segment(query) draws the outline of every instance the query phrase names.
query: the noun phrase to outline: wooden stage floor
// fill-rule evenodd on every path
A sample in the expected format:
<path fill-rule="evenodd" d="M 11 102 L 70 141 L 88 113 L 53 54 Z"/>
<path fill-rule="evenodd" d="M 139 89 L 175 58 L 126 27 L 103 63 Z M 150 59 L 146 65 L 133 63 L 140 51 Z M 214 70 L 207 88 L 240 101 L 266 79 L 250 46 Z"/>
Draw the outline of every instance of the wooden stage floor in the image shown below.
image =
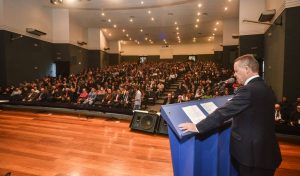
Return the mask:
<path fill-rule="evenodd" d="M 168 138 L 164 136 L 129 131 L 129 121 L 104 118 L 89 118 L 67 115 L 34 113 L 30 112 L 10 111 L 0 110 L 0 176 L 8 172 L 12 172 L 12 176 L 32 176 L 36 175 L 43 176 L 125 176 L 166 176 L 173 175 L 169 143 Z M 279 137 L 280 145 L 283 156 L 283 161 L 280 167 L 276 172 L 276 176 L 290 176 L 300 175 L 300 139 L 288 139 Z"/>

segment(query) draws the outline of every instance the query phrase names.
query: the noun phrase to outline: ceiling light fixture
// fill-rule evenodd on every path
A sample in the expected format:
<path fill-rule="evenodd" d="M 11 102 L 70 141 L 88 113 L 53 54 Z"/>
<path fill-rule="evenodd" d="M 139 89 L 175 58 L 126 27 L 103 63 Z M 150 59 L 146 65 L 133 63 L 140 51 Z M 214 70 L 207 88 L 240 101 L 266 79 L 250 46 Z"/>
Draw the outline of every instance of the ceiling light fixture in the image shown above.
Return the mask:
<path fill-rule="evenodd" d="M 198 5 L 199 8 L 203 6 L 202 5 L 200 2 Z"/>
<path fill-rule="evenodd" d="M 115 28 L 118 26 L 115 24 L 112 26 Z"/>
<path fill-rule="evenodd" d="M 113 34 L 110 33 L 107 35 L 111 36 Z"/>
<path fill-rule="evenodd" d="M 199 12 L 197 12 L 197 16 L 200 16 L 202 14 Z"/>
<path fill-rule="evenodd" d="M 127 30 L 123 29 L 122 28 L 122 32 L 125 32 Z"/>
<path fill-rule="evenodd" d="M 214 31 L 217 31 L 217 28 L 214 28 Z"/>
<path fill-rule="evenodd" d="M 151 12 L 152 11 L 148 10 L 148 14 L 151 14 Z"/>
<path fill-rule="evenodd" d="M 140 29 L 140 32 L 143 32 L 143 29 Z"/>
<path fill-rule="evenodd" d="M 56 5 L 64 3 L 63 2 L 63 0 L 50 0 L 50 3 Z"/>
<path fill-rule="evenodd" d="M 110 23 L 111 21 L 111 19 L 106 20 Z"/>
<path fill-rule="evenodd" d="M 143 5 L 144 3 L 144 1 L 139 2 Z"/>
<path fill-rule="evenodd" d="M 227 11 L 228 9 L 228 7 L 225 7 L 224 10 Z"/>
<path fill-rule="evenodd" d="M 201 20 L 197 19 L 196 18 L 196 22 L 199 22 Z"/>
<path fill-rule="evenodd" d="M 105 13 L 103 12 L 102 11 L 101 16 L 105 16 Z"/>
<path fill-rule="evenodd" d="M 176 30 L 179 30 L 179 27 L 177 25 Z"/>
<path fill-rule="evenodd" d="M 176 26 L 178 24 L 176 20 L 174 23 Z"/>
<path fill-rule="evenodd" d="M 196 23 L 195 28 L 198 28 L 198 25 Z"/>
<path fill-rule="evenodd" d="M 216 22 L 216 25 L 219 25 L 219 22 Z"/>
<path fill-rule="evenodd" d="M 154 17 L 151 17 L 151 21 L 154 21 L 155 20 Z"/>

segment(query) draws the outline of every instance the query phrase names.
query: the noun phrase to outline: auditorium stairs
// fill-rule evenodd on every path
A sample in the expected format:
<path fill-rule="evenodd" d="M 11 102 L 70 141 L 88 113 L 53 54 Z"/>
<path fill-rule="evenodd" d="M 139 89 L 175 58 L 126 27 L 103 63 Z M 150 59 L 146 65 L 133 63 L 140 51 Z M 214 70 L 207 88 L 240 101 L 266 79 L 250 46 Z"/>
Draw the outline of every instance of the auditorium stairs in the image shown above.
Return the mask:
<path fill-rule="evenodd" d="M 179 84 L 183 82 L 184 80 L 183 76 L 182 75 L 178 77 L 174 83 L 173 83 L 167 88 L 165 90 L 161 96 L 159 96 L 155 102 L 155 104 L 151 105 L 153 104 L 148 105 L 146 109 L 145 110 L 151 111 L 155 111 L 160 112 L 160 108 L 162 104 L 163 105 L 164 100 L 167 96 L 170 93 L 175 92 Z"/>

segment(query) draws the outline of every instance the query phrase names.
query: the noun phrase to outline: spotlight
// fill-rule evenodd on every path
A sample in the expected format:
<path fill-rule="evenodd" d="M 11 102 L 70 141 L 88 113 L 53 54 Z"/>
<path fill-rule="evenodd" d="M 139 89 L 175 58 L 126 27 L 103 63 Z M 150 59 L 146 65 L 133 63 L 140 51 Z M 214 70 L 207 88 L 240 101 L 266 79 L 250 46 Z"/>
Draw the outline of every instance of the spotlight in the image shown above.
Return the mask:
<path fill-rule="evenodd" d="M 64 3 L 63 2 L 63 0 L 50 0 L 50 3 L 56 5 Z"/>

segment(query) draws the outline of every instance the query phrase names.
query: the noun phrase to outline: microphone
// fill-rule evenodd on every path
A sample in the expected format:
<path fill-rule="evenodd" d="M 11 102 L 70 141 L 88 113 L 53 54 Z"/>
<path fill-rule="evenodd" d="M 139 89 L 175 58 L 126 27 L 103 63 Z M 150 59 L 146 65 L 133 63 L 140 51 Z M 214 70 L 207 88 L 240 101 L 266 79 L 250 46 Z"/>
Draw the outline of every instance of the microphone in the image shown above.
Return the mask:
<path fill-rule="evenodd" d="M 219 82 L 218 85 L 223 83 L 227 84 L 231 84 L 235 82 L 235 78 L 229 78 L 229 79 L 222 81 Z"/>

